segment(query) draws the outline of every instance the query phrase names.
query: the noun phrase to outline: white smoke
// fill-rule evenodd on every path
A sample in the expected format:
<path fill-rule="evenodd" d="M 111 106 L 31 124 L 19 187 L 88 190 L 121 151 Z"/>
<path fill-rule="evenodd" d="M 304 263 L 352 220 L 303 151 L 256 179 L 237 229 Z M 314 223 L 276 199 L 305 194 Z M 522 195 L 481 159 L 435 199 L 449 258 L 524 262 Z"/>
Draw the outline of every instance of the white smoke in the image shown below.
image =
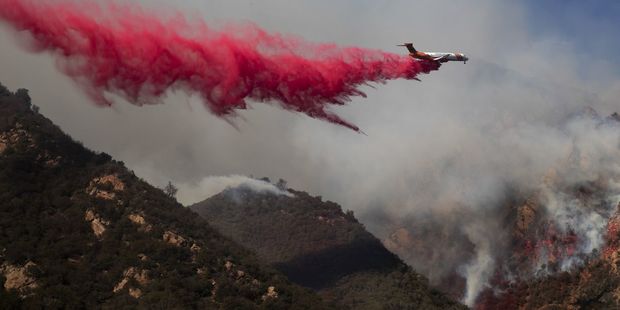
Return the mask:
<path fill-rule="evenodd" d="M 584 202 L 578 199 L 569 197 L 563 193 L 556 193 L 551 191 L 545 190 L 545 195 L 546 201 L 544 205 L 549 217 L 555 225 L 564 235 L 573 234 L 577 235 L 577 243 L 575 253 L 568 257 L 564 257 L 560 263 L 562 271 L 567 271 L 583 263 L 582 256 L 591 254 L 595 250 L 600 249 L 604 243 L 604 236 L 607 223 L 611 213 L 616 209 L 607 207 L 602 210 L 597 210 L 590 206 L 585 205 Z M 546 263 L 544 260 L 540 263 Z"/>
<path fill-rule="evenodd" d="M 201 201 L 207 198 L 217 194 L 227 189 L 238 188 L 248 189 L 260 193 L 269 193 L 277 195 L 283 195 L 293 197 L 293 194 L 269 182 L 240 175 L 231 175 L 229 176 L 217 176 L 207 177 L 201 180 L 200 182 L 192 184 L 181 184 L 180 188 L 177 195 L 179 201 L 183 201 L 185 205 L 190 205 Z"/>
<path fill-rule="evenodd" d="M 561 271 L 567 271 L 583 265 L 586 259 L 604 246 L 607 223 L 617 208 L 619 191 L 617 184 L 620 177 L 616 162 L 620 155 L 620 123 L 602 119 L 596 115 L 583 115 L 579 114 L 559 124 L 558 129 L 548 128 L 546 132 L 553 132 L 553 146 L 541 146 L 546 158 L 547 171 L 543 174 L 544 169 L 539 169 L 540 182 L 527 184 L 513 178 L 519 174 L 510 174 L 508 181 L 526 192 L 538 192 L 538 199 L 545 213 L 538 215 L 540 219 L 557 229 L 560 237 L 572 235 L 576 238 L 575 247 L 569 255 L 557 257 L 547 248 L 541 248 L 538 259 L 533 267 L 533 275 L 540 276 L 547 275 L 549 264 L 560 258 L 557 263 Z M 475 253 L 473 259 L 465 265 L 460 267 L 461 273 L 466 279 L 466 290 L 463 300 L 466 305 L 473 306 L 479 293 L 490 285 L 488 281 L 495 271 L 497 259 L 511 254 L 502 252 L 510 248 L 498 246 L 490 249 L 489 244 L 498 244 L 506 241 L 504 233 L 509 233 L 514 227 L 497 227 L 496 223 L 502 221 L 502 212 L 488 223 L 476 223 L 476 229 L 466 228 L 464 232 L 475 246 Z M 487 218 L 488 210 L 481 201 L 478 207 L 472 207 L 470 217 Z M 579 194 L 579 186 L 591 186 L 593 193 Z M 544 141 L 544 138 L 529 137 L 525 140 L 528 144 L 534 141 Z M 506 206 L 497 203 L 493 208 L 498 210 Z M 538 153 L 531 153 L 534 159 Z M 483 238 L 478 232 L 484 231 Z"/>
<path fill-rule="evenodd" d="M 495 265 L 495 256 L 494 258 L 491 245 L 492 239 L 487 237 L 488 231 L 483 230 L 483 226 L 477 225 L 470 225 L 465 228 L 465 232 L 476 246 L 474 259 L 466 265 L 461 267 L 461 274 L 466 280 L 466 287 L 464 296 L 462 301 L 467 305 L 472 306 L 475 302 L 480 291 L 489 287 L 488 279 L 489 279 L 494 271 Z"/>

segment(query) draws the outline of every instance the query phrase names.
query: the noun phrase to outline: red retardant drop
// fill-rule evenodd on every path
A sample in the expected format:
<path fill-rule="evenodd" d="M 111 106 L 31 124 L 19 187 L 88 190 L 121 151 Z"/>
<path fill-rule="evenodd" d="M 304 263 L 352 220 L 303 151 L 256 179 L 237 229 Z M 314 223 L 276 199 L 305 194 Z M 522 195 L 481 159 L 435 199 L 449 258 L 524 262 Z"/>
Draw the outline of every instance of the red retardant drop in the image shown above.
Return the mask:
<path fill-rule="evenodd" d="M 311 117 L 321 119 L 359 131 L 358 127 L 329 112 L 329 105 L 344 105 L 353 96 L 366 96 L 358 87 L 370 83 L 382 83 L 392 79 L 413 79 L 419 74 L 438 69 L 439 65 L 430 61 L 413 60 L 407 56 L 354 47 L 343 48 L 330 44 L 309 43 L 297 38 L 268 33 L 254 25 L 246 25 L 213 29 L 202 22 L 190 23 L 180 16 L 164 21 L 153 14 L 144 13 L 140 7 L 112 2 L 102 5 L 90 1 L 0 0 L 0 19 L 17 30 L 29 33 L 32 38 L 32 48 L 38 52 L 48 51 L 57 54 L 62 71 L 76 81 L 99 105 L 110 105 L 104 94 L 108 92 L 120 95 L 135 104 L 157 103 L 162 95 L 171 88 L 200 94 L 210 111 L 220 117 L 234 117 L 237 110 L 246 108 L 246 100 L 275 103 L 287 110 L 302 112 Z"/>

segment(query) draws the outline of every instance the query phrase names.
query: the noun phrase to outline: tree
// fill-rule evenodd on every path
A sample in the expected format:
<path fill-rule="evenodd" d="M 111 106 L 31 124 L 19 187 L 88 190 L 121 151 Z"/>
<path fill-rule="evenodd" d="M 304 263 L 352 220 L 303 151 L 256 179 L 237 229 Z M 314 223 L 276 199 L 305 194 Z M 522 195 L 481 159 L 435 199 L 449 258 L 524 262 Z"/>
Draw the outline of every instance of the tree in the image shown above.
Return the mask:
<path fill-rule="evenodd" d="M 352 210 L 347 210 L 345 214 L 346 218 L 352 221 L 357 222 L 357 219 L 355 218 L 354 211 Z"/>
<path fill-rule="evenodd" d="M 287 183 L 288 182 L 282 179 L 279 179 L 279 180 L 276 185 L 277 188 L 281 190 L 286 191 L 288 188 Z"/>
<path fill-rule="evenodd" d="M 15 92 L 15 96 L 20 99 L 26 104 L 30 107 L 31 105 L 31 98 L 27 89 L 21 88 Z"/>
<path fill-rule="evenodd" d="M 11 93 L 4 85 L 0 83 L 0 97 L 9 96 L 11 95 Z"/>
<path fill-rule="evenodd" d="M 166 186 L 165 185 L 164 191 L 169 197 L 174 198 L 175 198 L 178 191 L 178 188 L 171 183 L 171 181 L 170 180 Z"/>

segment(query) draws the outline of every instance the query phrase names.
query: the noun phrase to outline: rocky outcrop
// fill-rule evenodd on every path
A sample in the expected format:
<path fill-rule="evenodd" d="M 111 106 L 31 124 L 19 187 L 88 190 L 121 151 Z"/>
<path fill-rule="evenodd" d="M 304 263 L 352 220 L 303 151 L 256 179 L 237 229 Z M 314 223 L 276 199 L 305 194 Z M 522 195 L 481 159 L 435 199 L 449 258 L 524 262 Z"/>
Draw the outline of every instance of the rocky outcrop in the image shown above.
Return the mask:
<path fill-rule="evenodd" d="M 87 193 L 92 196 L 98 198 L 105 200 L 114 200 L 116 196 L 116 193 L 121 192 L 125 190 L 125 184 L 119 179 L 117 175 L 113 174 L 111 175 L 107 175 L 95 178 L 92 180 L 86 190 Z"/>
<path fill-rule="evenodd" d="M 28 296 L 29 292 L 34 289 L 38 287 L 38 285 L 35 279 L 29 275 L 28 270 L 31 267 L 37 266 L 33 262 L 29 262 L 22 266 L 11 265 L 6 263 L 0 266 L 0 271 L 6 279 L 3 287 L 7 290 L 16 290 L 22 298 Z"/>
<path fill-rule="evenodd" d="M 138 214 L 130 214 L 128 217 L 130 221 L 134 223 L 135 224 L 142 226 L 146 224 L 144 217 Z"/>
<path fill-rule="evenodd" d="M 190 249 L 192 252 L 193 253 L 197 253 L 201 251 L 201 247 L 199 246 L 195 243 L 190 247 Z"/>
<path fill-rule="evenodd" d="M 105 231 L 107 226 L 110 225 L 110 222 L 102 219 L 95 214 L 93 210 L 87 210 L 84 218 L 86 221 L 91 223 L 91 227 L 93 231 L 93 233 L 98 237 L 96 238 L 101 238 Z"/>
<path fill-rule="evenodd" d="M 174 232 L 170 231 L 165 231 L 163 235 L 163 241 L 175 246 L 180 247 L 185 245 L 186 243 L 186 239 L 178 234 Z"/>
<path fill-rule="evenodd" d="M 35 146 L 34 140 L 31 134 L 23 128 L 23 126 L 19 122 L 15 124 L 14 128 L 0 134 L 0 155 L 10 147 L 16 145 L 20 143 L 25 143 L 28 148 L 34 148 Z"/>
<path fill-rule="evenodd" d="M 139 214 L 130 214 L 129 216 L 128 214 L 128 219 L 133 223 L 139 226 L 139 230 L 145 232 L 150 232 L 152 229 L 152 225 L 148 224 L 143 216 Z"/>
<path fill-rule="evenodd" d="M 121 279 L 115 286 L 113 290 L 114 293 L 119 293 L 129 285 L 132 280 L 137 284 L 142 287 L 148 285 L 150 281 L 149 275 L 147 270 L 140 270 L 134 267 L 130 267 L 124 271 L 123 275 Z M 142 289 L 134 287 L 128 287 L 128 294 L 135 298 L 140 298 L 142 295 Z"/>
<path fill-rule="evenodd" d="M 138 288 L 129 288 L 128 293 L 131 296 L 137 299 L 141 297 L 142 295 L 142 290 Z"/>
<path fill-rule="evenodd" d="M 0 155 L 4 153 L 7 149 L 21 145 L 25 146 L 29 150 L 34 150 L 37 146 L 31 133 L 25 129 L 21 123 L 17 122 L 13 128 L 0 134 Z M 60 163 L 62 156 L 52 154 L 49 150 L 45 149 L 40 152 L 41 153 L 37 156 L 36 161 L 49 168 L 57 167 Z"/>
<path fill-rule="evenodd" d="M 270 286 L 267 291 L 262 297 L 263 300 L 265 301 L 271 299 L 277 299 L 278 297 L 278 292 L 277 292 L 275 287 L 274 286 Z"/>

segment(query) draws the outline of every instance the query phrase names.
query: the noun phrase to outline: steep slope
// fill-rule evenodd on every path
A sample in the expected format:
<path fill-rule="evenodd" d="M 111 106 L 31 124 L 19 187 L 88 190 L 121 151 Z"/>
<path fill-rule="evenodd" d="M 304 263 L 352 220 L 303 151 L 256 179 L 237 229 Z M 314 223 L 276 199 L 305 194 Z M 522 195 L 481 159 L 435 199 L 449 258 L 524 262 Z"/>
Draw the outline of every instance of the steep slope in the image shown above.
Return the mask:
<path fill-rule="evenodd" d="M 578 206 L 580 212 L 569 213 L 564 217 L 571 225 L 566 228 L 550 220 L 547 207 L 548 201 L 543 193 L 512 193 L 504 204 L 502 219 L 498 224 L 508 229 L 511 233 L 505 237 L 502 252 L 497 254 L 494 271 L 489 275 L 488 286 L 483 286 L 475 304 L 476 309 L 620 309 L 620 213 L 619 196 L 609 196 L 609 187 L 615 182 L 602 179 L 598 182 L 581 184 L 576 187 L 562 189 L 568 203 Z M 384 244 L 411 264 L 420 268 L 434 264 L 445 264 L 438 274 L 436 285 L 443 291 L 456 298 L 462 297 L 465 290 L 465 275 L 449 268 L 451 261 L 463 263 L 471 259 L 473 245 L 459 233 L 438 225 L 435 220 L 405 222 L 384 240 Z M 446 258 L 435 250 L 442 247 L 454 249 L 455 257 Z M 587 229 L 593 241 L 585 241 L 580 230 Z M 584 251 L 587 246 L 593 250 Z M 469 217 L 462 216 L 465 222 Z"/>
<path fill-rule="evenodd" d="M 605 236 L 606 242 L 603 248 L 590 256 L 582 258 L 584 262 L 576 268 L 564 270 L 559 265 L 562 256 L 574 246 L 571 242 L 557 238 L 551 242 L 546 242 L 551 253 L 556 256 L 556 262 L 549 262 L 542 276 L 519 279 L 510 283 L 498 284 L 495 292 L 489 290 L 482 295 L 478 304 L 478 309 L 563 309 L 620 309 L 620 203 L 615 212 L 608 222 Z M 555 268 L 555 272 L 548 270 Z"/>
<path fill-rule="evenodd" d="M 105 153 L 95 154 L 72 140 L 50 121 L 37 113 L 36 107 L 30 106 L 27 90 L 20 90 L 14 95 L 0 85 L 0 286 L 0 308 L 188 308 L 250 309 L 255 308 L 284 309 L 319 309 L 325 307 L 319 297 L 309 290 L 292 284 L 278 272 L 259 263 L 253 254 L 227 239 L 211 228 L 207 222 L 157 189 L 141 180 Z"/>
<path fill-rule="evenodd" d="M 225 235 L 255 251 L 262 260 L 269 263 L 287 275 L 293 282 L 315 289 L 328 301 L 341 308 L 360 309 L 458 309 L 465 308 L 429 287 L 425 278 L 419 275 L 388 250 L 357 221 L 351 212 L 344 213 L 336 203 L 323 202 L 320 197 L 313 197 L 303 192 L 289 190 L 291 196 L 255 192 L 243 187 L 230 189 L 190 207 L 205 218 Z"/>
<path fill-rule="evenodd" d="M 620 252 L 620 171 L 617 166 L 620 155 L 620 118 L 616 113 L 602 118 L 594 109 L 586 108 L 582 112 L 573 114 L 560 129 L 573 141 L 565 149 L 565 155 L 551 165 L 539 181 L 526 184 L 508 184 L 497 193 L 498 199 L 485 206 L 460 205 L 448 216 L 439 213 L 415 218 L 387 218 L 388 233 L 384 236 L 384 244 L 408 263 L 428 275 L 432 283 L 455 298 L 471 297 L 470 303 L 478 309 L 620 309 L 620 274 L 618 267 Z"/>

